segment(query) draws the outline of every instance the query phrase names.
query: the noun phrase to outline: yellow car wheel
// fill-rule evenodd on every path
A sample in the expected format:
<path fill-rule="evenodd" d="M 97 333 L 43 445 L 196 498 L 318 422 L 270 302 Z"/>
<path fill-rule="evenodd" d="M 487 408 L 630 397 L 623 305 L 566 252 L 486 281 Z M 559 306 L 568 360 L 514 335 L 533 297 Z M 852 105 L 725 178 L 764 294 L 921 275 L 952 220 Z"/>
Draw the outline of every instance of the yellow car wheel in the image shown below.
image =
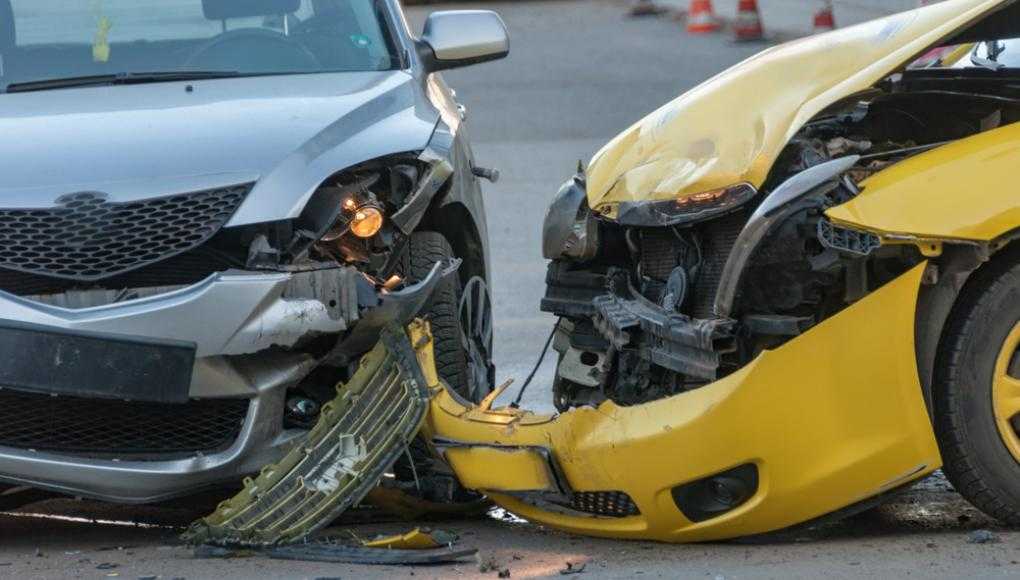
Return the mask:
<path fill-rule="evenodd" d="M 935 377 L 935 422 L 946 475 L 961 494 L 982 511 L 1011 525 L 1020 525 L 1020 262 L 1015 251 L 986 265 L 967 283 L 943 337 Z"/>
<path fill-rule="evenodd" d="M 1020 348 L 1020 323 L 1016 323 L 1000 350 L 994 373 L 992 388 L 993 407 L 998 429 L 1003 440 L 1015 460 L 1020 461 L 1020 405 L 1020 379 L 1015 364 L 1018 359 L 1018 348 Z"/>

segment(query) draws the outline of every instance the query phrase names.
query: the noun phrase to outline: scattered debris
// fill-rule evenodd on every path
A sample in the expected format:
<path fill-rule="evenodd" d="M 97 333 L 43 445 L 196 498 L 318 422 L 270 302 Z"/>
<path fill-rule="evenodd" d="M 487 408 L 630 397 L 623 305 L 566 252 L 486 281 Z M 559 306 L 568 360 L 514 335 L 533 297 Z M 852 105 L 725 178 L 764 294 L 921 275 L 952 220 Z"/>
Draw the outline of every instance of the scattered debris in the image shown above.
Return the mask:
<path fill-rule="evenodd" d="M 511 573 L 509 568 L 504 568 L 499 571 L 498 576 L 500 578 L 509 578 L 511 577 Z"/>
<path fill-rule="evenodd" d="M 565 568 L 559 571 L 560 575 L 567 575 L 580 574 L 584 572 L 586 567 L 586 563 L 577 563 L 567 562 Z"/>
<path fill-rule="evenodd" d="M 399 549 L 414 550 L 432 549 L 450 545 L 457 540 L 457 535 L 450 532 L 422 530 L 421 528 L 417 528 L 405 534 L 380 537 L 374 540 L 363 542 L 363 546 L 367 548 Z"/>
<path fill-rule="evenodd" d="M 478 549 L 453 549 L 446 547 L 441 548 L 412 550 L 367 548 L 360 546 L 352 546 L 320 542 L 269 548 L 264 553 L 273 559 L 277 559 L 337 563 L 391 565 L 411 565 L 455 563 L 476 555 Z"/>
<path fill-rule="evenodd" d="M 993 544 L 1000 543 L 1001 539 L 996 534 L 991 531 L 982 529 L 973 531 L 968 536 L 967 543 L 976 544 Z"/>
<path fill-rule="evenodd" d="M 40 558 L 45 557 L 45 555 L 41 550 L 41 549 L 37 547 L 34 554 L 35 556 Z"/>
<path fill-rule="evenodd" d="M 479 573 L 485 573 L 498 570 L 500 566 L 499 562 L 494 558 L 496 557 L 490 555 L 485 559 L 479 561 Z"/>
<path fill-rule="evenodd" d="M 111 570 L 119 568 L 119 564 L 115 563 L 108 562 L 104 562 L 97 565 L 96 568 L 98 570 Z"/>
<path fill-rule="evenodd" d="M 206 544 L 194 546 L 193 555 L 196 559 L 226 559 L 251 557 L 257 554 L 252 550 L 230 548 Z"/>

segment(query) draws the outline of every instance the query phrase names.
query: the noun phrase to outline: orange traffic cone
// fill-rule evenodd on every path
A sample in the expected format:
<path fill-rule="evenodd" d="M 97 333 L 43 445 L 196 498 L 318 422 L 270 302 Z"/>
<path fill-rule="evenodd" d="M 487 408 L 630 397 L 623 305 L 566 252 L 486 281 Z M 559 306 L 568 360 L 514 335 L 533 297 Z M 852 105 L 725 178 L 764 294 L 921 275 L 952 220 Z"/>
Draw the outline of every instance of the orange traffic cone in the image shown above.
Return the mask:
<path fill-rule="evenodd" d="M 815 33 L 819 33 L 831 31 L 836 28 L 833 12 L 832 0 L 823 0 L 823 4 L 821 8 L 814 16 L 814 29 Z"/>
<path fill-rule="evenodd" d="M 715 32 L 720 29 L 720 24 L 714 13 L 711 2 L 711 0 L 691 0 L 687 23 L 687 32 L 693 34 L 701 34 Z"/>
<path fill-rule="evenodd" d="M 756 0 L 740 0 L 739 2 L 737 15 L 733 25 L 736 40 L 741 41 L 752 41 L 761 40 L 765 37 L 760 14 Z"/>

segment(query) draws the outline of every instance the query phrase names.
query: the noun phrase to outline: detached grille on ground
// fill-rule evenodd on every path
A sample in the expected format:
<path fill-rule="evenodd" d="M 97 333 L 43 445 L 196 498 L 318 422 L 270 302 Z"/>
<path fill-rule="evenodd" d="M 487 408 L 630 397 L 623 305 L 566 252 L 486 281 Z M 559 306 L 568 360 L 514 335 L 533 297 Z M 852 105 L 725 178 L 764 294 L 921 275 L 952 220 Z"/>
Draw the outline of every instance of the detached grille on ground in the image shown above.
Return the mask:
<path fill-rule="evenodd" d="M 198 452 L 209 453 L 224 450 L 238 438 L 248 411 L 249 401 L 242 399 L 222 399 L 194 400 L 182 405 L 117 401 L 23 393 L 5 389 L 0 391 L 0 446 L 5 447 L 93 457 L 126 457 L 158 459 L 152 455 L 177 455 Z"/>
<path fill-rule="evenodd" d="M 0 268 L 78 281 L 92 281 L 117 275 L 184 253 L 203 244 L 216 234 L 234 213 L 251 189 L 250 184 L 125 203 L 108 202 L 103 194 L 87 192 L 71 194 L 59 199 L 57 207 L 45 209 L 0 209 Z"/>

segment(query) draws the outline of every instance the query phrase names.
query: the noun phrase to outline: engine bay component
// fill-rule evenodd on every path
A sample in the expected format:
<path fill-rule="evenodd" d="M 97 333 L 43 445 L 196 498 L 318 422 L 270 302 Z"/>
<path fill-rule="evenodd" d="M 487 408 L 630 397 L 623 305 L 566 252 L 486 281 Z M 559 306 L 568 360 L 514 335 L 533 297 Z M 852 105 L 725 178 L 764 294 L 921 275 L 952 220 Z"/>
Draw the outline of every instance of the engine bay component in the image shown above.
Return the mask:
<path fill-rule="evenodd" d="M 431 356 L 431 337 L 417 324 L 410 332 L 419 338 L 412 345 L 406 331 L 398 326 L 391 326 L 384 330 L 379 344 L 361 359 L 358 370 L 349 382 L 337 386 L 335 399 L 322 408 L 319 420 L 306 439 L 277 464 L 266 466 L 256 479 L 245 479 L 243 492 L 220 504 L 214 513 L 193 524 L 182 537 L 188 543 L 257 546 L 297 543 L 327 524 L 346 509 L 362 500 L 391 466 L 420 428 L 428 405 L 429 389 L 436 386 L 433 374 L 431 383 L 421 369 L 417 356 Z"/>
<path fill-rule="evenodd" d="M 800 198 L 841 178 L 844 173 L 856 164 L 859 158 L 855 156 L 849 156 L 815 166 L 796 175 L 785 182 L 769 195 L 754 212 L 738 238 L 734 247 L 727 260 L 715 298 L 714 313 L 725 318 L 731 315 L 736 295 L 749 261 L 776 223 L 790 216 L 796 209 L 794 203 Z"/>

